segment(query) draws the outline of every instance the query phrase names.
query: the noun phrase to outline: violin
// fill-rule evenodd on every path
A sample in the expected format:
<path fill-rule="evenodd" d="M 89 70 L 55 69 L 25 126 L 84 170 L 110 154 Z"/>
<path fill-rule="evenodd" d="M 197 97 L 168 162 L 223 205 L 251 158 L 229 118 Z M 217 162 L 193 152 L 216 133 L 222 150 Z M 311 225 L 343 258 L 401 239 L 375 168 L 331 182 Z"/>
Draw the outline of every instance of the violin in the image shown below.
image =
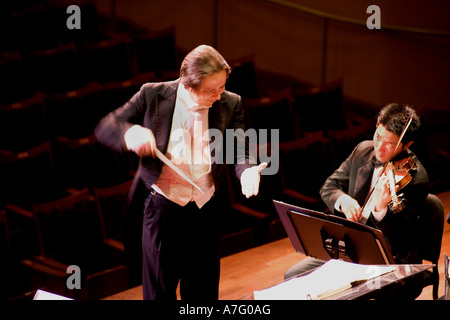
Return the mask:
<path fill-rule="evenodd" d="M 406 158 L 402 159 L 395 162 L 388 162 L 385 166 L 385 171 L 388 177 L 389 181 L 389 188 L 391 195 L 392 200 L 388 205 L 392 212 L 396 214 L 397 213 L 404 209 L 403 200 L 400 195 L 396 193 L 406 186 L 412 179 L 412 177 L 409 171 L 416 168 L 414 161 L 410 156 Z"/>
<path fill-rule="evenodd" d="M 390 210 L 395 214 L 404 209 L 403 199 L 397 195 L 397 192 L 407 185 L 412 179 L 411 174 L 408 172 L 416 166 L 411 156 L 394 162 L 390 161 L 386 163 L 378 178 L 382 176 L 383 172 L 387 174 L 389 181 L 389 188 L 392 200 L 388 205 Z M 372 197 L 375 186 L 370 192 L 368 197 L 362 208 L 362 212 L 360 220 L 360 223 L 365 224 L 375 207 L 375 204 Z M 412 116 L 410 116 L 405 125 L 393 153 L 394 155 L 398 148 L 402 139 L 412 120 Z M 375 185 L 379 184 L 377 179 L 377 181 Z"/>

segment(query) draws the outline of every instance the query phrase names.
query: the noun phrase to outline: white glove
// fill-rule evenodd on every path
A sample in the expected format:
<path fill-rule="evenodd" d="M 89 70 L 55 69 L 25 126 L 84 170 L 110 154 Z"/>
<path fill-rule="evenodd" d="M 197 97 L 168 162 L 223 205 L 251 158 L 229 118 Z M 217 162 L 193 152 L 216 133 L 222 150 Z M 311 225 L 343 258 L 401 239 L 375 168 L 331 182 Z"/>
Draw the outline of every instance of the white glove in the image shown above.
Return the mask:
<path fill-rule="evenodd" d="M 136 153 L 140 157 L 146 157 L 148 156 L 155 157 L 156 143 L 153 133 L 150 129 L 143 127 L 139 125 L 134 125 L 127 130 L 124 136 L 125 144 L 127 149 Z"/>
<path fill-rule="evenodd" d="M 242 193 L 248 198 L 254 195 L 256 196 L 259 193 L 260 175 L 262 170 L 267 167 L 268 163 L 264 162 L 260 164 L 260 165 L 245 169 L 241 176 L 240 182 L 241 180 Z"/>

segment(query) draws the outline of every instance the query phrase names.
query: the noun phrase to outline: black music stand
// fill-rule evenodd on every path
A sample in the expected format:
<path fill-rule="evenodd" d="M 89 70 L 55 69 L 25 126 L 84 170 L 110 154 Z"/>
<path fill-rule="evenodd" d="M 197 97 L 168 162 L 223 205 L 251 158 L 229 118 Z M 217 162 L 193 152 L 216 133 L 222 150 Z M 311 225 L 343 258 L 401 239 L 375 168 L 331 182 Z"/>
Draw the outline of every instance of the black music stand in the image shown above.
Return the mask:
<path fill-rule="evenodd" d="M 326 261 L 330 259 L 341 259 L 349 262 L 372 265 L 395 264 L 395 260 L 381 231 L 377 229 L 333 215 L 307 209 L 274 200 L 274 204 L 280 217 L 281 221 L 294 248 L 298 252 L 319 259 Z"/>
<path fill-rule="evenodd" d="M 445 283 L 444 281 L 445 287 L 444 296 L 444 300 L 450 300 L 450 269 L 449 271 L 450 265 L 450 258 L 445 252 L 444 255 L 444 273 Z"/>

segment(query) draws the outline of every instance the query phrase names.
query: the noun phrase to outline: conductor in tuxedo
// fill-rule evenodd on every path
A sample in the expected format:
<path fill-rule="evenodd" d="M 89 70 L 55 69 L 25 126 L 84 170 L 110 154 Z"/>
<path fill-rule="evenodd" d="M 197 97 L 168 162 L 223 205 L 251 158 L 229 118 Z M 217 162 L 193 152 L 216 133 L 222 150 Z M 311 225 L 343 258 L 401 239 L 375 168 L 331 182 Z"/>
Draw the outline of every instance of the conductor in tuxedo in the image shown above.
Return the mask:
<path fill-rule="evenodd" d="M 419 251 L 420 215 L 425 213 L 421 209 L 428 194 L 428 177 L 425 169 L 418 158 L 409 148 L 414 142 L 415 136 L 420 125 L 420 120 L 414 109 L 407 105 L 393 103 L 385 106 L 379 113 L 377 119 L 376 129 L 372 140 L 359 143 L 350 155 L 331 176 L 327 178 L 320 191 L 321 197 L 331 213 L 342 216 L 352 221 L 361 222 L 363 207 L 372 189 L 372 205 L 369 218 L 365 224 L 381 230 L 388 243 L 397 263 L 401 264 L 422 263 Z M 404 210 L 393 210 L 391 193 L 389 187 L 389 179 L 385 173 L 381 175 L 384 163 L 391 161 L 395 162 L 410 156 L 414 163 L 414 167 L 409 171 L 412 178 L 410 182 L 397 193 L 402 194 Z M 324 261 L 307 257 L 285 273 L 286 278 L 296 275 L 321 265 Z M 410 290 L 411 298 L 420 295 L 421 286 Z M 401 141 L 399 142 L 403 129 L 411 117 L 411 122 Z"/>
<path fill-rule="evenodd" d="M 219 188 L 220 177 L 225 165 L 234 165 L 234 171 L 241 184 L 243 194 L 248 197 L 258 194 L 261 172 L 268 163 L 256 165 L 256 161 L 250 154 L 245 139 L 244 111 L 241 97 L 224 89 L 231 70 L 224 58 L 213 47 L 202 45 L 193 50 L 184 58 L 180 70 L 180 78 L 174 81 L 147 83 L 123 106 L 105 116 L 96 127 L 95 135 L 101 143 L 117 151 L 133 151 L 141 158 L 129 195 L 129 203 L 124 223 L 125 233 L 129 235 L 123 243 L 130 254 L 139 248 L 137 237 L 142 239 L 142 270 L 143 298 L 147 300 L 176 300 L 176 290 L 179 282 L 181 298 L 187 300 L 217 300 L 220 270 L 218 220 L 214 194 Z M 180 170 L 198 186 L 200 191 L 156 156 L 156 148 L 163 154 Z M 234 130 L 234 141 L 226 141 L 225 130 Z M 142 233 L 135 229 L 136 219 L 141 221 Z M 231 142 L 231 156 L 229 148 Z"/>

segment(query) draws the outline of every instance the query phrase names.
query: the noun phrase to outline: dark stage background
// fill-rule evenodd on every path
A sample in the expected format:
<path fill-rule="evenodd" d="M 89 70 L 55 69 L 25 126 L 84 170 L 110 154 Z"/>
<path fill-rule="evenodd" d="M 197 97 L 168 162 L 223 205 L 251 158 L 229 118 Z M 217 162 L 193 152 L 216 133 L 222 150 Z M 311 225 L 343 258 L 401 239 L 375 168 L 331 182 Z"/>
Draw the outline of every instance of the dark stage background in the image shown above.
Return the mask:
<path fill-rule="evenodd" d="M 418 110 L 424 124 L 420 138 L 412 147 L 428 170 L 432 194 L 449 190 L 450 138 L 448 122 L 450 107 L 447 92 L 450 85 L 450 4 L 446 1 L 313 1 L 214 0 L 164 1 L 148 0 L 48 1 L 29 0 L 2 2 L 0 16 L 0 236 L 2 262 L 0 269 L 0 299 L 28 299 L 40 288 L 78 299 L 99 299 L 140 283 L 134 264 L 124 252 L 121 219 L 123 205 L 138 162 L 133 154 L 117 154 L 100 145 L 93 135 L 93 129 L 102 116 L 126 102 L 145 82 L 177 79 L 181 58 L 199 44 L 213 45 L 225 56 L 233 70 L 226 87 L 244 97 L 248 127 L 258 129 L 280 129 L 279 143 L 253 144 L 255 152 L 280 149 L 278 174 L 263 177 L 260 196 L 245 200 L 240 194 L 239 182 L 228 171 L 217 195 L 221 204 L 218 209 L 222 222 L 222 257 L 286 236 L 271 201 L 276 199 L 319 210 L 325 209 L 317 193 L 326 177 L 343 161 L 359 141 L 372 138 L 376 113 L 382 105 L 391 102 L 410 103 Z M 367 7 L 373 3 L 380 7 L 381 30 L 366 28 Z M 73 11 L 66 12 L 69 5 L 77 5 L 80 10 L 80 29 L 70 29 L 66 23 L 76 23 Z M 67 265 L 80 265 L 82 275 L 67 273 Z M 68 289 L 76 284 L 79 275 L 82 289 Z"/>

